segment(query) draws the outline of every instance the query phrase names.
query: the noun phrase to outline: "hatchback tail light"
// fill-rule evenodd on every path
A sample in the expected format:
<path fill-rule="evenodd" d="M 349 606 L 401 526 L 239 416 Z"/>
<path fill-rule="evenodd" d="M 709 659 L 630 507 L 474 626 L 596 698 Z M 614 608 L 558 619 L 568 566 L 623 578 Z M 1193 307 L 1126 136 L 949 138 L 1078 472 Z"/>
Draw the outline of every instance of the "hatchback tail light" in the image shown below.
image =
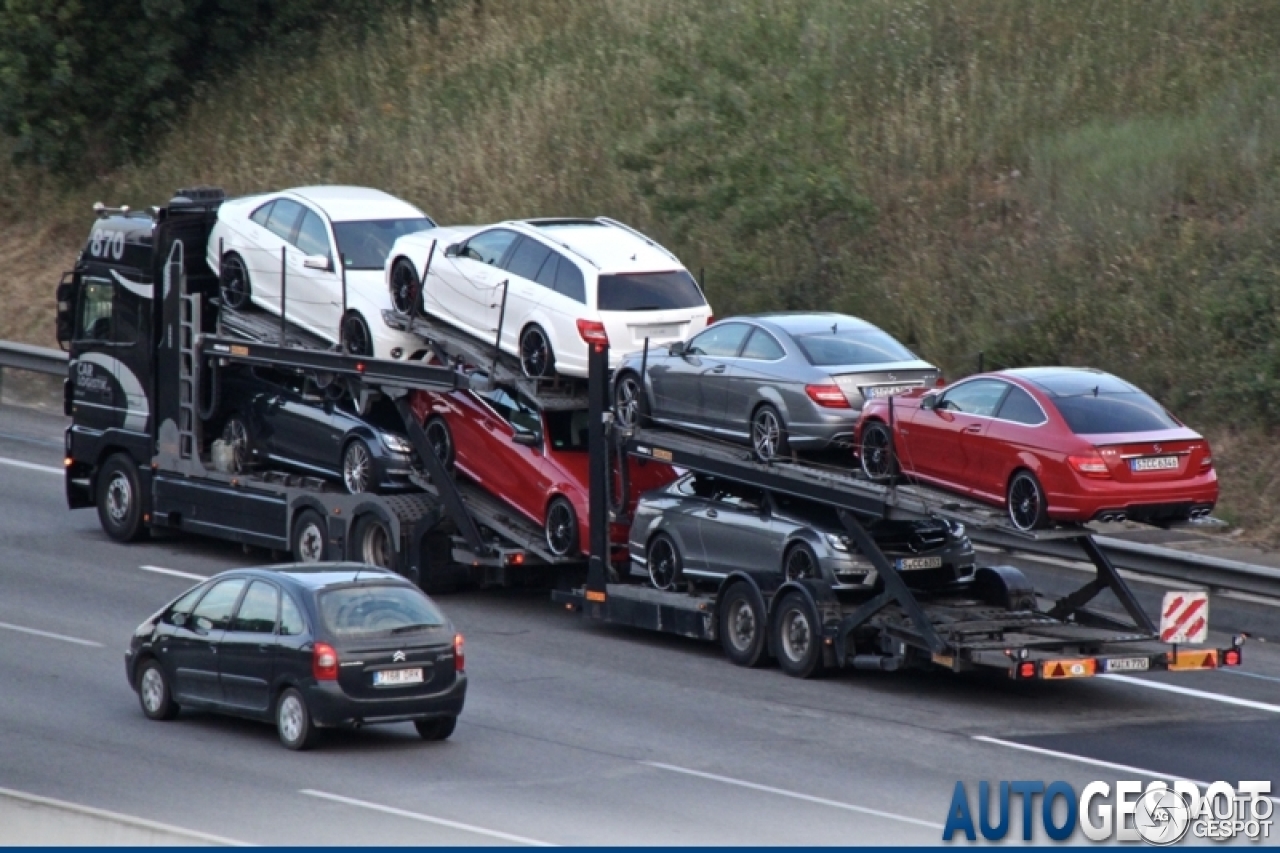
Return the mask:
<path fill-rule="evenodd" d="M 327 643 L 318 642 L 314 644 L 312 665 L 313 675 L 317 681 L 336 681 L 338 677 L 338 655 L 335 649 Z"/>
<path fill-rule="evenodd" d="M 455 672 L 461 672 L 465 670 L 465 659 L 464 650 L 465 642 L 462 633 L 455 634 L 453 643 L 455 667 Z"/>
<path fill-rule="evenodd" d="M 810 384 L 805 386 L 806 393 L 812 401 L 825 408 L 852 408 L 841 388 L 834 384 Z"/>
<path fill-rule="evenodd" d="M 578 318 L 576 324 L 581 337 L 588 345 L 608 345 L 609 341 L 607 332 L 602 322 Z"/>
<path fill-rule="evenodd" d="M 1069 456 L 1068 461 L 1073 470 L 1085 477 L 1095 479 L 1109 479 L 1111 475 L 1107 465 L 1100 455 L 1096 454 L 1082 456 Z"/>

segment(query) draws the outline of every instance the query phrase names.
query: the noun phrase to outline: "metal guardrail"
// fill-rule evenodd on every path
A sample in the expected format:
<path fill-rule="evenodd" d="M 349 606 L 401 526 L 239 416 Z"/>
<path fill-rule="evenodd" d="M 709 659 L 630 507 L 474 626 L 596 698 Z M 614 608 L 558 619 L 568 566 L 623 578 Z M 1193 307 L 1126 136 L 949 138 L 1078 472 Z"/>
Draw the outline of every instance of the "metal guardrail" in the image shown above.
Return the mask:
<path fill-rule="evenodd" d="M 1158 546 L 1130 542 L 1112 537 L 1098 536 L 1094 539 L 1116 566 L 1120 569 L 1217 590 L 1242 592 L 1273 598 L 1280 598 L 1280 568 L 1261 566 Z M 68 357 L 64 351 L 0 340 L 0 369 L 16 369 L 52 375 L 66 375 Z M 1083 555 L 1073 541 L 1035 541 L 996 532 L 974 530 L 970 536 L 976 543 L 1070 561 L 1081 561 Z"/>
<path fill-rule="evenodd" d="M 68 357 L 66 353 L 59 350 L 0 340 L 0 369 L 14 369 L 53 375 L 66 376 Z"/>
<path fill-rule="evenodd" d="M 1280 568 L 1258 565 L 1195 553 L 1163 546 L 1131 542 L 1113 537 L 1095 535 L 1095 541 L 1117 568 L 1216 591 L 1224 590 L 1280 599 Z M 1033 541 L 989 531 L 971 531 L 970 536 L 976 543 L 1074 562 L 1083 562 L 1084 554 L 1072 540 Z"/>

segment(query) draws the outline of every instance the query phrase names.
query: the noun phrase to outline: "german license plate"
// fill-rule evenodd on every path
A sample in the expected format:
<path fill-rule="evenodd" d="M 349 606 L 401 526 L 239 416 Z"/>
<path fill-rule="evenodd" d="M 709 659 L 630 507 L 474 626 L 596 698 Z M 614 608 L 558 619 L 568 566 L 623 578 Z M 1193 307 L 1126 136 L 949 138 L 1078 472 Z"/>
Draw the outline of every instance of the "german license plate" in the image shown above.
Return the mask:
<path fill-rule="evenodd" d="M 867 388 L 866 396 L 870 398 L 876 398 L 892 396 L 906 392 L 918 386 L 916 385 L 884 385 L 880 386 L 871 386 Z"/>
<path fill-rule="evenodd" d="M 900 558 L 897 562 L 897 568 L 900 570 L 914 570 L 939 568 L 943 565 L 942 556 Z"/>
<path fill-rule="evenodd" d="M 634 344 L 642 344 L 647 337 L 652 343 L 680 338 L 680 325 L 662 325 L 660 326 L 646 326 L 632 327 Z"/>
<path fill-rule="evenodd" d="M 410 668 L 404 669 L 374 671 L 373 682 L 374 686 L 390 686 L 421 683 L 423 679 L 423 668 Z"/>
<path fill-rule="evenodd" d="M 1132 658 L 1122 658 L 1108 659 L 1103 662 L 1105 672 L 1121 672 L 1144 671 L 1148 670 L 1150 666 L 1150 659 L 1141 657 L 1134 657 Z"/>
<path fill-rule="evenodd" d="M 1132 470 L 1136 472 L 1164 470 L 1171 470 L 1179 468 L 1179 460 L 1177 456 L 1154 456 L 1150 457 L 1141 457 L 1130 460 Z"/>

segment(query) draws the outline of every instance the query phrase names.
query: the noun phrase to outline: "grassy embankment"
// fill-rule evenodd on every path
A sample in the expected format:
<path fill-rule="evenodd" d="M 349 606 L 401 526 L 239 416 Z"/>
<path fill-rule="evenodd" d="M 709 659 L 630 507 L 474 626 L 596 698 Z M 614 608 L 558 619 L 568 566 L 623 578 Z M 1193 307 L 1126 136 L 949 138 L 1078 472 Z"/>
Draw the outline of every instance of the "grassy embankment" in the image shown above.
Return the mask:
<path fill-rule="evenodd" d="M 485 221 L 514 216 L 605 213 L 630 222 L 669 244 L 694 270 L 704 266 L 717 315 L 770 308 L 835 308 L 884 325 L 955 376 L 972 370 L 979 350 L 990 364 L 1068 363 L 1108 368 L 1145 386 L 1213 439 L 1225 490 L 1221 513 L 1260 538 L 1279 539 L 1280 465 L 1271 425 L 1280 413 L 1280 170 L 1280 8 L 1264 2 L 754 2 L 489 0 L 478 14 L 465 4 L 432 34 L 424 21 L 396 19 L 360 42 L 336 32 L 319 39 L 314 57 L 264 55 L 199 97 L 188 114 L 146 159 L 78 188 L 0 166 L 0 291 L 7 297 L 0 337 L 48 342 L 53 285 L 83 239 L 91 201 L 151 205 L 178 186 L 204 181 L 238 192 L 304 183 L 349 182 L 380 186 L 415 201 L 443 222 Z"/>

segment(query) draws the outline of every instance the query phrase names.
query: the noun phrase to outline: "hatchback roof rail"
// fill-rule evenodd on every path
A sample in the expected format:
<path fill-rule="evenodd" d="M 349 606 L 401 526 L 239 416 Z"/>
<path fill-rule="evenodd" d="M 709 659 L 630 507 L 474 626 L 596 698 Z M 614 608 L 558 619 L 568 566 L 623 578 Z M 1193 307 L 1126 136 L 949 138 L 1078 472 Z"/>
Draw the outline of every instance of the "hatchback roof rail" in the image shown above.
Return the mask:
<path fill-rule="evenodd" d="M 595 221 L 617 227 L 630 233 L 642 240 L 653 247 L 663 252 L 672 260 L 681 263 L 675 254 L 640 231 L 626 224 L 612 218 L 602 216 L 597 217 Z"/>

